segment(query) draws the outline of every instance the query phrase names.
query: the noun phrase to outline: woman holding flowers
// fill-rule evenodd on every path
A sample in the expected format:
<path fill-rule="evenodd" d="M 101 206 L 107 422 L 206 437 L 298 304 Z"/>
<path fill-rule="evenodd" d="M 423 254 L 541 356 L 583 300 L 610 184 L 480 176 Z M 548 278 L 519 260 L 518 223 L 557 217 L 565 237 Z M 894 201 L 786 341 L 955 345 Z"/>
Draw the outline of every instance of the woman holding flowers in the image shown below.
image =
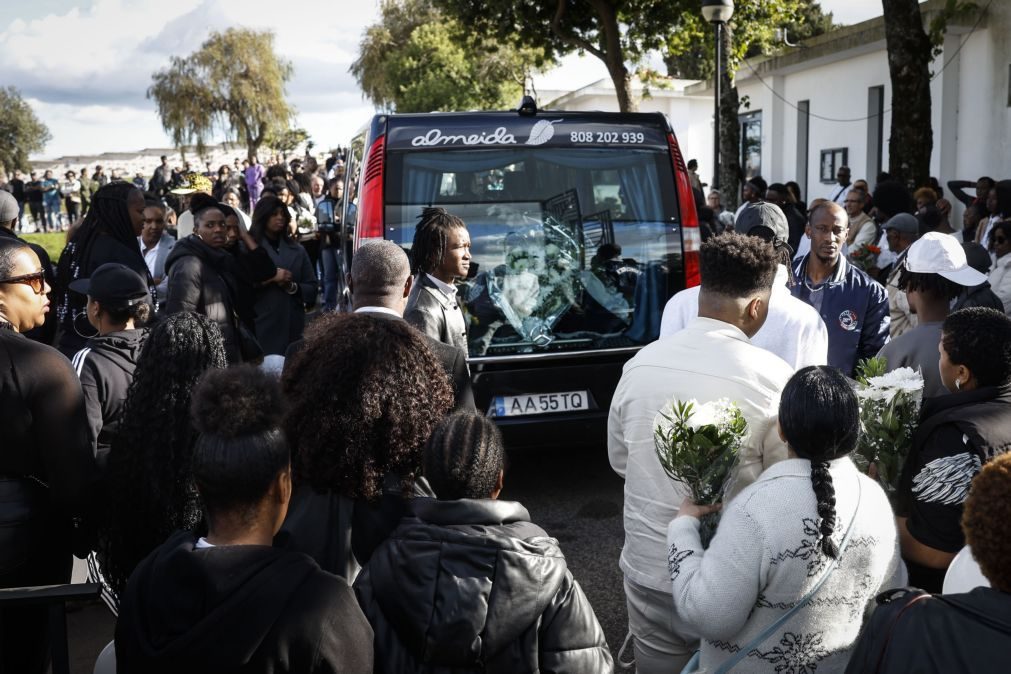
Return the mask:
<path fill-rule="evenodd" d="M 686 498 L 668 529 L 668 561 L 676 613 L 701 634 L 700 666 L 707 672 L 842 672 L 859 633 L 865 610 L 880 590 L 903 585 L 905 573 L 899 557 L 895 525 L 879 515 L 890 510 L 886 495 L 875 482 L 858 471 L 848 456 L 855 449 L 859 432 L 858 401 L 847 378 L 837 368 L 807 367 L 795 374 L 784 388 L 779 408 L 780 433 L 789 447 L 791 457 L 772 466 L 727 504 L 710 547 L 704 551 L 699 536 L 699 518 L 719 506 L 698 506 Z"/>
<path fill-rule="evenodd" d="M 925 399 L 898 489 L 897 523 L 904 557 L 909 568 L 910 584 L 930 592 L 941 592 L 945 571 L 965 542 L 960 522 L 970 485 L 983 464 L 1011 447 L 1011 319 L 993 309 L 974 307 L 949 314 L 942 326 L 939 367 L 942 382 L 949 394 Z"/>

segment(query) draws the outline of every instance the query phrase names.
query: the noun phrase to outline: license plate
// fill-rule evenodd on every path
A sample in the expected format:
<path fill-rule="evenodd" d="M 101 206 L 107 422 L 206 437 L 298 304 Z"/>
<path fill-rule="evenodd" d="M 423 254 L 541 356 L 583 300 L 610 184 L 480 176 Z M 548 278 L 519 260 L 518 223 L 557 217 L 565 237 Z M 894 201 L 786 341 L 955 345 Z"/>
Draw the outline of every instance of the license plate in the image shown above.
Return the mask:
<path fill-rule="evenodd" d="M 496 396 L 495 401 L 495 416 L 501 417 L 531 415 L 584 410 L 590 409 L 589 395 L 587 391 L 576 391 L 560 393 L 520 395 L 514 396 Z"/>

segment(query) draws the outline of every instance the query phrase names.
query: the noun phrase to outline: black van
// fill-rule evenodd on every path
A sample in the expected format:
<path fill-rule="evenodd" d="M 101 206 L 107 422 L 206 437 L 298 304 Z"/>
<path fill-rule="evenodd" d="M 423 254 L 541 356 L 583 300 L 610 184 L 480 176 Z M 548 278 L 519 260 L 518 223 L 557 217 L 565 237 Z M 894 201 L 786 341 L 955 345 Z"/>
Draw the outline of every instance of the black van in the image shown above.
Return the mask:
<path fill-rule="evenodd" d="M 357 213 L 344 213 L 345 265 L 359 244 L 383 237 L 410 249 L 416 222 L 423 206 L 440 205 L 466 221 L 472 241 L 471 277 L 459 283 L 459 297 L 469 324 L 469 358 L 477 407 L 497 420 L 510 446 L 599 442 L 622 366 L 640 347 L 658 338 L 663 307 L 672 294 L 698 282 L 698 220 L 689 178 L 673 132 L 663 114 L 537 111 L 528 99 L 519 111 L 377 115 L 352 143 L 345 173 L 357 189 Z"/>

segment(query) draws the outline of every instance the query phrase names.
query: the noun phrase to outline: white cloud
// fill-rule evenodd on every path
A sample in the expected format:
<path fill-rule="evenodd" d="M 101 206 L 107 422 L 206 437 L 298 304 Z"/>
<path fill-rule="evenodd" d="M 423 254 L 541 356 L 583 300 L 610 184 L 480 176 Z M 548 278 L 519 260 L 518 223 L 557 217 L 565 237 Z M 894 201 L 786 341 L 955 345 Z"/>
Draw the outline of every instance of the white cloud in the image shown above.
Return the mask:
<path fill-rule="evenodd" d="M 215 0 L 97 0 L 89 6 L 67 0 L 60 9 L 35 17 L 14 16 L 6 26 L 0 23 L 0 49 L 5 54 L 4 83 L 18 87 L 53 134 L 44 156 L 138 149 L 169 144 L 146 93 L 153 72 L 166 66 L 171 56 L 183 56 L 198 48 L 211 31 L 241 26 L 275 31 L 277 52 L 294 63 L 294 76 L 288 87 L 289 100 L 299 112 L 298 124 L 306 128 L 321 147 L 342 143 L 367 120 L 373 108 L 365 103 L 348 69 L 356 54 L 360 33 L 378 14 L 378 0 L 335 3 L 331 0 L 302 0 L 294 12 L 272 0 L 246 0 L 241 3 Z"/>
<path fill-rule="evenodd" d="M 373 108 L 363 98 L 348 69 L 356 54 L 363 29 L 379 17 L 379 0 L 302 0 L 290 6 L 269 0 L 33 0 L 8 9 L 6 27 L 0 19 L 0 50 L 4 55 L 4 84 L 18 86 L 54 135 L 44 156 L 138 149 L 169 144 L 146 93 L 153 72 L 166 66 L 171 55 L 183 56 L 195 50 L 211 31 L 238 25 L 275 31 L 278 52 L 293 62 L 295 73 L 288 87 L 289 99 L 299 112 L 298 124 L 307 129 L 320 148 L 343 144 L 368 120 Z M 837 23 L 853 23 L 881 14 L 880 0 L 822 0 L 823 9 L 834 12 Z M 581 60 L 569 57 L 565 69 L 548 80 L 553 84 L 584 84 L 607 77 L 601 63 L 590 56 Z"/>

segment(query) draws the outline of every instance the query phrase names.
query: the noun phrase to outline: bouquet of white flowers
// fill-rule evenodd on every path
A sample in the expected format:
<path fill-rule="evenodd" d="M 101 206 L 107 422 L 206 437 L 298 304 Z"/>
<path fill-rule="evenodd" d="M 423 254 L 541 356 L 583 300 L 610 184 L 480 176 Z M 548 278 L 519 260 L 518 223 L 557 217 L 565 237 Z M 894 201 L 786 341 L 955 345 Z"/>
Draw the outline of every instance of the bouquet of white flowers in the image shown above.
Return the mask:
<path fill-rule="evenodd" d="M 860 403 L 860 416 L 861 434 L 853 460 L 865 472 L 871 463 L 875 463 L 878 481 L 890 496 L 895 493 L 902 468 L 909 451 L 919 412 L 924 383 L 921 373 L 905 366 L 886 373 L 887 364 L 884 358 L 873 358 L 860 362 L 857 379 L 859 385 L 856 392 Z"/>
<path fill-rule="evenodd" d="M 684 401 L 673 399 L 659 411 L 654 420 L 654 436 L 655 448 L 661 465 L 670 478 L 685 485 L 694 504 L 713 505 L 721 500 L 728 486 L 729 479 L 748 431 L 748 425 L 736 403 L 724 398 L 702 404 L 695 400 Z M 700 532 L 703 546 L 707 546 L 715 531 L 719 515 L 715 513 L 703 517 Z"/>

